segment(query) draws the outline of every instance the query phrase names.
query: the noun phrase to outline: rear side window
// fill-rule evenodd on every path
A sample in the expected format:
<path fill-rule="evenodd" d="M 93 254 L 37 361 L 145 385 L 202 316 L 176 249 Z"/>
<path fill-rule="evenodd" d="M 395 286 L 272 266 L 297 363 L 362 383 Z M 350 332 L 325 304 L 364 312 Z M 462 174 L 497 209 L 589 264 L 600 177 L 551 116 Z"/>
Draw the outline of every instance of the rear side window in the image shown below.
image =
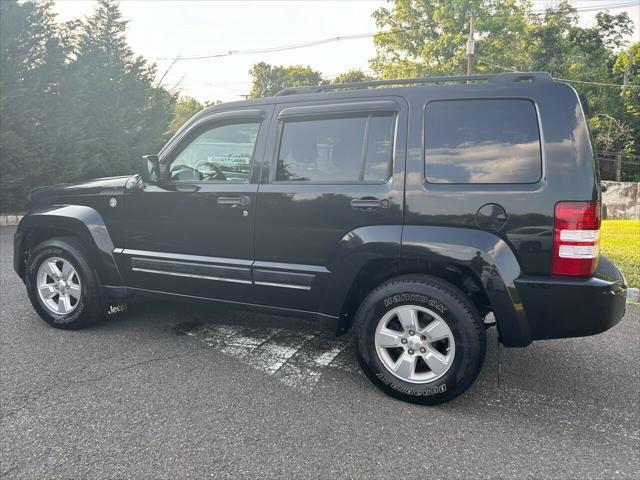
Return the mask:
<path fill-rule="evenodd" d="M 349 116 L 285 121 L 283 125 L 276 174 L 276 181 L 347 182 L 384 182 L 389 178 L 392 154 L 394 116 L 390 114 L 373 114 L 362 116 Z"/>
<path fill-rule="evenodd" d="M 481 184 L 534 183 L 541 179 L 542 173 L 540 138 L 535 107 L 531 101 L 514 99 L 490 100 L 465 100 L 435 101 L 427 104 L 425 111 L 425 172 L 427 181 L 434 183 Z"/>

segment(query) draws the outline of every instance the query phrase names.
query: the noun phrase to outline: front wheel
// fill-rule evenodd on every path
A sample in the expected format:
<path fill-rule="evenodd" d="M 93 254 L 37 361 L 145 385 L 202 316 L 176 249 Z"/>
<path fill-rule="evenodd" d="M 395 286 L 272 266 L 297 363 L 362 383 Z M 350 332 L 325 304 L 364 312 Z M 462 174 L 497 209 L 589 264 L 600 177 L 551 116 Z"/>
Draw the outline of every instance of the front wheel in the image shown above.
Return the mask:
<path fill-rule="evenodd" d="M 423 404 L 437 404 L 451 400 L 466 390 L 476 378 L 483 364 L 486 348 L 486 337 L 484 325 L 473 303 L 456 287 L 438 278 L 422 276 L 396 278 L 386 282 L 369 294 L 360 307 L 354 321 L 354 330 L 356 354 L 363 371 L 378 388 L 395 397 L 408 402 Z"/>
<path fill-rule="evenodd" d="M 53 327 L 64 329 L 77 329 L 85 327 L 103 318 L 102 295 L 98 281 L 90 266 L 88 257 L 82 245 L 73 238 L 65 237 L 46 240 L 34 248 L 27 263 L 25 282 L 31 303 L 42 319 Z"/>

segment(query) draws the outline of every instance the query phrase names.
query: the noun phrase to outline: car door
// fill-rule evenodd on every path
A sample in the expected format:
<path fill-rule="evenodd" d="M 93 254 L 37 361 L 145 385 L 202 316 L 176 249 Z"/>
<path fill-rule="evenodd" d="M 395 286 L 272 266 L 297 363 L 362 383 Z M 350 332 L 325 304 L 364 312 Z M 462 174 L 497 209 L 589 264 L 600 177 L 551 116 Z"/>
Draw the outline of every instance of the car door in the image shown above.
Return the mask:
<path fill-rule="evenodd" d="M 251 296 L 251 266 L 254 255 L 253 241 L 256 197 L 261 161 L 263 155 L 272 106 L 260 107 L 211 113 L 194 121 L 160 153 L 161 179 L 155 184 L 140 183 L 125 199 L 125 248 L 117 252 L 127 274 L 128 285 L 134 288 L 216 299 L 247 302 Z"/>
<path fill-rule="evenodd" d="M 253 276 L 257 301 L 264 304 L 306 311 L 335 314 L 323 299 L 329 285 L 334 288 L 353 279 L 339 273 L 355 266 L 361 259 L 343 257 L 347 243 L 352 247 L 363 240 L 359 236 L 365 227 L 397 225 L 397 246 L 399 250 L 402 215 L 407 105 L 402 97 L 355 98 L 347 99 L 303 103 L 295 102 L 276 105 L 267 152 L 270 157 L 269 168 L 263 169 L 262 182 L 259 188 L 255 233 L 256 240 Z"/>

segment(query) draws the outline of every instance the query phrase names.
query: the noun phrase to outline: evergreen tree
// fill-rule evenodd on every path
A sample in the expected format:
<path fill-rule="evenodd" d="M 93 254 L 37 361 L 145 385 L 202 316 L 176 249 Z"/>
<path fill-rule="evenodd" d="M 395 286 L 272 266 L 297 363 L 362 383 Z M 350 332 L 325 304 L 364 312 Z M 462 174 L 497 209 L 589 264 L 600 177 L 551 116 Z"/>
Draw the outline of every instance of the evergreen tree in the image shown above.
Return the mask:
<path fill-rule="evenodd" d="M 118 3 L 112 0 L 99 0 L 96 10 L 81 27 L 75 61 L 71 66 L 71 80 L 66 93 L 75 116 L 83 123 L 83 136 L 76 155 L 84 161 L 81 170 L 83 177 L 125 174 L 136 171 L 140 155 L 156 153 L 163 143 L 168 125 L 171 120 L 175 98 L 160 86 L 154 85 L 155 66 L 147 64 L 143 57 L 135 56 L 126 43 L 126 21 L 122 19 Z"/>
<path fill-rule="evenodd" d="M 35 186 L 61 179 L 62 175 L 52 154 L 58 125 L 54 124 L 59 106 L 60 81 L 65 75 L 68 44 L 63 37 L 63 29 L 55 23 L 51 1 L 35 3 L 19 3 L 15 0 L 0 1 L 0 210 L 5 211 L 19 210 L 23 207 L 29 190 Z"/>
<path fill-rule="evenodd" d="M 136 171 L 139 157 L 144 154 L 157 152 L 167 137 L 167 128 L 173 116 L 175 97 L 159 85 L 154 84 L 155 66 L 134 55 L 125 39 L 126 22 L 122 19 L 117 2 L 110 0 L 99 0 L 95 12 L 84 22 L 56 23 L 51 1 L 35 2 L 19 2 L 15 0 L 2 0 L 0 6 L 0 207 L 3 212 L 24 209 L 29 190 L 38 186 L 107 175 L 126 174 Z"/>

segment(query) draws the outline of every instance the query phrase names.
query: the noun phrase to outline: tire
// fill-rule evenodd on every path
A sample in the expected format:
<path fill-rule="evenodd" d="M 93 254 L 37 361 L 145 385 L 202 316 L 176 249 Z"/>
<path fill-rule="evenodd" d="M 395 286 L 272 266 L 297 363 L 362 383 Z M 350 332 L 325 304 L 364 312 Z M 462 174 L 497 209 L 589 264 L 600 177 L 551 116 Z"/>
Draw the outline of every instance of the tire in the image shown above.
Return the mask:
<path fill-rule="evenodd" d="M 369 294 L 361 304 L 355 317 L 353 331 L 356 354 L 359 364 L 372 383 L 387 394 L 407 402 L 421 404 L 439 404 L 453 399 L 465 391 L 477 377 L 484 361 L 486 350 L 486 333 L 481 317 L 472 302 L 456 287 L 438 278 L 426 276 L 405 276 L 387 281 Z M 413 332 L 409 326 L 414 318 L 418 327 Z"/>
<path fill-rule="evenodd" d="M 25 274 L 25 281 L 29 298 L 35 310 L 44 321 L 55 328 L 74 330 L 87 327 L 104 318 L 104 305 L 100 284 L 91 266 L 85 248 L 73 237 L 61 237 L 44 241 L 34 248 L 27 262 Z M 63 291 L 66 299 L 60 300 L 60 291 Z M 39 293 L 39 286 L 46 285 L 41 291 L 45 293 Z M 55 276 L 63 271 L 66 275 Z M 66 278 L 74 273 L 73 278 Z"/>

